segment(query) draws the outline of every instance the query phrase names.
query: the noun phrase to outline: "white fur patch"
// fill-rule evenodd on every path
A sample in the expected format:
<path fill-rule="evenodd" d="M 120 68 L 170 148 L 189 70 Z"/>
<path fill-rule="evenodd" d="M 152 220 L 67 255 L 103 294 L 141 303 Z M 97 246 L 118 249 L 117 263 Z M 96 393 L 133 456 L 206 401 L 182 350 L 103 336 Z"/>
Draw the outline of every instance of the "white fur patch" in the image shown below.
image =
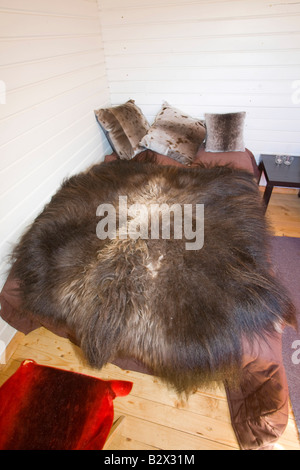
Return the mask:
<path fill-rule="evenodd" d="M 156 278 L 159 270 L 161 266 L 161 262 L 164 256 L 162 254 L 158 259 L 157 261 L 152 261 L 146 265 L 147 269 L 149 270 L 152 277 L 152 278 Z"/>

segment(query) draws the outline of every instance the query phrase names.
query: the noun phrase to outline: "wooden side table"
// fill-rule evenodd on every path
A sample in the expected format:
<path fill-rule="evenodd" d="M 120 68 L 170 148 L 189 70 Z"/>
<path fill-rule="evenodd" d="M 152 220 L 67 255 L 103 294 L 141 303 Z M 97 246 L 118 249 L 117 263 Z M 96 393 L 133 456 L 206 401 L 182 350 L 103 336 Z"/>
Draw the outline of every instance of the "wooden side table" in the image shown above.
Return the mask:
<path fill-rule="evenodd" d="M 290 166 L 288 166 L 283 163 L 279 165 L 275 163 L 275 155 L 261 155 L 261 159 L 259 167 L 261 174 L 264 173 L 267 183 L 264 194 L 263 198 L 265 203 L 266 209 L 268 205 L 274 186 L 283 187 L 287 187 L 300 188 L 300 157 L 294 157 L 294 160 Z"/>

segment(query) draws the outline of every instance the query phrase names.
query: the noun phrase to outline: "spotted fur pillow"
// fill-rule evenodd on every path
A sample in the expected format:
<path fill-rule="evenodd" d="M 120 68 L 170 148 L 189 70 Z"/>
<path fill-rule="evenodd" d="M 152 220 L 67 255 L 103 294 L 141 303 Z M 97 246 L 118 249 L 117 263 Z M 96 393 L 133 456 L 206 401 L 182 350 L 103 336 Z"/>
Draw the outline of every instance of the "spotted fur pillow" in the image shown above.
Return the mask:
<path fill-rule="evenodd" d="M 189 116 L 178 109 L 173 107 L 165 101 L 153 124 L 141 141 L 140 145 L 145 148 L 170 157 L 182 163 L 190 163 L 194 159 L 199 147 L 205 139 L 206 131 L 204 123 L 200 120 Z"/>
<path fill-rule="evenodd" d="M 147 120 L 139 107 L 137 107 L 134 100 L 130 100 L 127 102 L 119 106 L 99 109 L 95 111 L 95 115 L 98 122 L 105 134 L 114 152 L 122 159 L 130 159 L 142 150 L 139 146 L 140 141 L 147 132 L 150 126 Z"/>
<path fill-rule="evenodd" d="M 243 152 L 245 151 L 244 133 L 244 128 L 246 113 L 244 112 L 237 113 L 217 114 L 205 114 L 205 119 L 207 131 L 206 146 L 206 152 L 232 152 L 236 151 Z"/>

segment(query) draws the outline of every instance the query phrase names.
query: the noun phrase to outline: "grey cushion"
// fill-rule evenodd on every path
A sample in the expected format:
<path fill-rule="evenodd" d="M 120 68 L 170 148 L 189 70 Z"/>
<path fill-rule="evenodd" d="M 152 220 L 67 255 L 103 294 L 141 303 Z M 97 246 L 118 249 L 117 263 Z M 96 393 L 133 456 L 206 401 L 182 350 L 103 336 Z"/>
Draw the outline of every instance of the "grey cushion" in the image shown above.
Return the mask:
<path fill-rule="evenodd" d="M 244 128 L 246 113 L 244 112 L 238 112 L 240 113 L 217 114 L 205 114 L 205 121 L 207 130 L 206 145 L 206 152 L 217 152 L 238 151 L 243 152 L 245 151 L 244 132 Z"/>
<path fill-rule="evenodd" d="M 162 107 L 157 115 L 153 124 L 141 141 L 140 145 L 145 148 L 170 157 L 182 163 L 190 163 L 194 158 L 200 146 L 205 139 L 206 131 L 203 121 L 194 118 L 164 102 Z"/>
<path fill-rule="evenodd" d="M 106 108 L 102 108 L 95 111 L 96 119 L 103 130 L 114 152 L 116 152 L 121 159 L 130 159 L 135 155 L 141 151 L 139 144 L 140 141 L 147 132 L 150 126 L 147 120 L 139 107 L 137 107 L 134 100 L 130 100 L 122 105 Z"/>

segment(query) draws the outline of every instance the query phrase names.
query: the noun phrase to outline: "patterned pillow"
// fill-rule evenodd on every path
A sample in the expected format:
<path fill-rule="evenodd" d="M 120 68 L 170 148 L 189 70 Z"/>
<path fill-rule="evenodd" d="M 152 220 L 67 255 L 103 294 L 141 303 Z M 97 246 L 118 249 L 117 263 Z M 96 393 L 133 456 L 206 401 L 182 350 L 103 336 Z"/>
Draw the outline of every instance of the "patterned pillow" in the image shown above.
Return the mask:
<path fill-rule="evenodd" d="M 119 106 L 99 109 L 95 111 L 95 115 L 98 122 L 105 134 L 114 152 L 116 152 L 121 159 L 130 159 L 135 155 L 141 151 L 139 144 L 140 141 L 147 132 L 150 126 L 139 107 L 136 106 L 134 100 L 131 100 Z"/>
<path fill-rule="evenodd" d="M 206 131 L 204 123 L 198 119 L 193 118 L 187 115 L 178 109 L 173 107 L 166 102 L 164 102 L 161 110 L 157 115 L 153 124 L 143 139 L 141 140 L 140 145 L 145 148 L 170 157 L 182 163 L 190 163 L 194 158 L 200 146 L 205 139 Z"/>
<path fill-rule="evenodd" d="M 207 131 L 206 146 L 206 152 L 223 152 L 238 151 L 243 152 L 245 151 L 244 132 L 244 126 L 246 115 L 245 111 L 239 113 L 217 114 L 205 114 L 205 119 Z"/>

